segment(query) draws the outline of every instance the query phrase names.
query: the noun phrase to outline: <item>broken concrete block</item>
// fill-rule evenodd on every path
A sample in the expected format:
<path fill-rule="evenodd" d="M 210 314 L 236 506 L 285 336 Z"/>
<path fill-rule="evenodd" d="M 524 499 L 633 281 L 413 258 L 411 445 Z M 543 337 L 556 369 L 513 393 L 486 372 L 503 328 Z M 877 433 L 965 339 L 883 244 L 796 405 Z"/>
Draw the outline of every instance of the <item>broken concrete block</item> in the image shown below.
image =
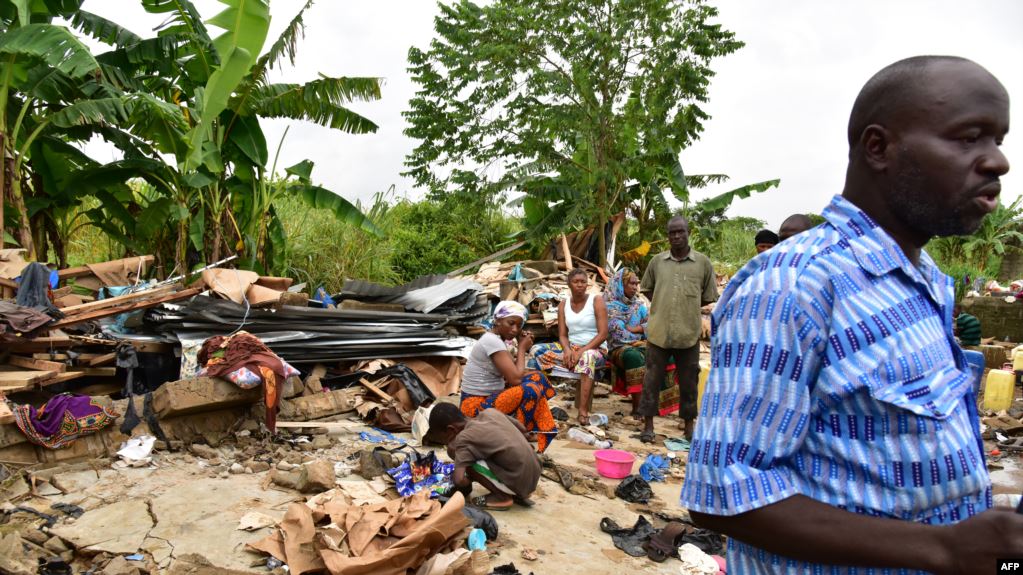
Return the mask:
<path fill-rule="evenodd" d="M 136 553 L 146 536 L 155 525 L 146 502 L 141 500 L 125 500 L 88 511 L 72 524 L 56 526 L 50 530 L 52 534 L 65 540 L 77 548 L 93 552 L 106 552 L 119 555 Z"/>
<path fill-rule="evenodd" d="M 189 448 L 192 453 L 208 461 L 218 459 L 220 458 L 220 452 L 214 448 L 203 444 L 192 444 Z"/>
<path fill-rule="evenodd" d="M 319 459 L 303 466 L 300 471 L 296 487 L 300 492 L 307 493 L 317 493 L 332 489 L 335 485 L 335 476 L 333 465 L 325 460 Z"/>
<path fill-rule="evenodd" d="M 54 536 L 44 542 L 43 547 L 48 550 L 57 555 L 61 554 L 70 549 L 59 537 Z"/>
<path fill-rule="evenodd" d="M 270 471 L 270 478 L 273 483 L 278 486 L 292 489 L 296 488 L 298 480 L 299 473 L 294 471 L 283 471 L 275 469 Z"/>
<path fill-rule="evenodd" d="M 225 408 L 254 403 L 262 399 L 263 391 L 261 387 L 246 390 L 220 378 L 198 377 L 165 383 L 153 393 L 153 409 L 162 418 L 220 410 Z"/>
<path fill-rule="evenodd" d="M 321 379 L 326 375 L 327 367 L 323 364 L 316 364 L 307 377 L 304 382 L 304 388 L 303 395 L 310 395 L 322 393 L 323 389 L 321 383 Z"/>
<path fill-rule="evenodd" d="M 318 449 L 327 449 L 331 447 L 332 443 L 327 435 L 317 435 L 313 437 L 311 444 L 313 448 Z"/>
<path fill-rule="evenodd" d="M 380 455 L 375 454 L 372 449 L 366 449 L 360 452 L 360 466 L 358 474 L 365 479 L 370 480 L 378 476 L 385 474 L 386 470 L 395 467 L 395 463 L 391 454 L 384 451 L 376 452 Z"/>
<path fill-rule="evenodd" d="M 307 421 L 349 412 L 355 410 L 355 398 L 363 394 L 363 390 L 345 389 L 323 393 L 281 400 L 278 419 L 282 421 Z"/>
<path fill-rule="evenodd" d="M 86 470 L 55 474 L 51 479 L 51 483 L 56 487 L 66 493 L 77 492 L 83 492 L 87 488 L 96 483 L 98 479 L 98 475 L 95 470 L 90 469 Z"/>
<path fill-rule="evenodd" d="M 229 473 L 237 475 L 245 473 L 245 467 L 240 464 L 236 462 L 232 463 L 229 469 Z"/>
<path fill-rule="evenodd" d="M 15 575 L 33 575 L 37 573 L 36 564 L 25 551 L 21 538 L 17 533 L 10 533 L 0 537 L 0 573 L 9 573 Z"/>
<path fill-rule="evenodd" d="M 140 563 L 127 561 L 123 556 L 117 556 L 108 562 L 101 571 L 102 575 L 140 575 L 140 571 L 139 567 Z"/>
<path fill-rule="evenodd" d="M 265 461 L 250 460 L 244 465 L 249 469 L 251 469 L 253 473 L 259 473 L 267 471 L 270 469 L 270 464 Z"/>

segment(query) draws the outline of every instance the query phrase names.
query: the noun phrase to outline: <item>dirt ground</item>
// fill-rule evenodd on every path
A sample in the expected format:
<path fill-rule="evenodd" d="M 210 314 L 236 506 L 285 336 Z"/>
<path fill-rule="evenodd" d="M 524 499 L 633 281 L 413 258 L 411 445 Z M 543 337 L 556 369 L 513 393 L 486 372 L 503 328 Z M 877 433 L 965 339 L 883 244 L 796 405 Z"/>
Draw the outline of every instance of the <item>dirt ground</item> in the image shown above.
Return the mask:
<path fill-rule="evenodd" d="M 359 439 L 358 432 L 369 430 L 351 414 L 338 418 L 345 428 L 312 436 L 312 443 L 268 443 L 245 430 L 214 448 L 200 446 L 175 452 L 155 452 L 151 466 L 125 469 L 109 458 L 37 473 L 36 494 L 20 500 L 17 504 L 57 516 L 56 524 L 40 530 L 43 521 L 31 513 L 14 512 L 6 525 L 0 525 L 0 555 L 4 555 L 3 537 L 13 532 L 55 554 L 73 555 L 69 547 L 77 548 L 75 567 L 100 567 L 112 559 L 144 550 L 143 561 L 134 564 L 118 558 L 105 572 L 110 575 L 136 573 L 130 569 L 144 565 L 150 573 L 268 573 L 265 556 L 245 550 L 245 544 L 270 534 L 271 527 L 248 532 L 237 529 L 241 517 L 254 510 L 280 520 L 289 504 L 308 497 L 270 482 L 268 470 L 253 471 L 253 460 L 286 467 L 319 458 L 341 463 L 339 483 L 366 480 L 344 469 L 359 465 L 350 455 L 374 446 Z M 560 439 L 548 451 L 548 456 L 591 488 L 574 495 L 552 480 L 544 477 L 534 498 L 536 506 L 493 513 L 500 526 L 500 538 L 488 544 L 492 567 L 513 562 L 524 575 L 643 573 L 678 573 L 680 564 L 675 558 L 659 565 L 645 558 L 633 558 L 616 549 L 599 527 L 602 517 L 610 517 L 622 526 L 631 526 L 641 512 L 658 527 L 664 523 L 651 512 L 678 517 L 686 514 L 677 502 L 682 480 L 679 476 L 651 484 L 656 497 L 647 506 L 609 498 L 619 481 L 596 477 L 592 448 Z M 613 416 L 607 431 L 618 438 L 614 446 L 637 454 L 636 470 L 647 453 L 665 454 L 662 438 L 680 436 L 676 419 L 657 418 L 658 443 L 643 446 L 635 437 L 639 425 L 613 414 L 628 411 L 628 403 L 607 394 L 606 386 L 595 400 L 593 411 Z M 991 460 L 995 493 L 1016 494 L 1023 490 L 1023 466 L 1018 454 Z M 52 509 L 58 502 L 80 506 L 86 513 L 75 520 Z M 204 570 L 193 567 L 197 556 L 217 567 Z M 552 404 L 566 408 L 568 400 L 561 394 Z M 524 560 L 523 552 L 535 552 L 536 560 Z M 0 572 L 10 569 L 0 562 Z"/>

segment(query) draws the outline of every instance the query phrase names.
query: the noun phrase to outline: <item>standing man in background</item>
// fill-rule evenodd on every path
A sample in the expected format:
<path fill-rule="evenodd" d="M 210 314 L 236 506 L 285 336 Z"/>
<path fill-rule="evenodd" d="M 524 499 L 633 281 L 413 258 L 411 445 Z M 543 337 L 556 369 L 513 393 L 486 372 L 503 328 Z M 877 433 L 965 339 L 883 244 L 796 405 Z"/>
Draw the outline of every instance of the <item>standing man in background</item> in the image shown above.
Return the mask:
<path fill-rule="evenodd" d="M 670 219 L 667 226 L 669 250 L 655 255 L 647 266 L 640 287 L 641 291 L 651 302 L 647 331 L 648 338 L 645 373 L 639 413 L 644 419 L 644 428 L 639 439 L 645 443 L 654 442 L 653 419 L 658 413 L 658 398 L 670 357 L 674 359 L 679 384 L 681 428 L 687 439 L 691 438 L 697 413 L 697 387 L 700 370 L 699 361 L 699 340 L 701 332 L 701 307 L 717 300 L 716 278 L 710 259 L 690 247 L 688 222 L 683 216 L 677 215 Z"/>

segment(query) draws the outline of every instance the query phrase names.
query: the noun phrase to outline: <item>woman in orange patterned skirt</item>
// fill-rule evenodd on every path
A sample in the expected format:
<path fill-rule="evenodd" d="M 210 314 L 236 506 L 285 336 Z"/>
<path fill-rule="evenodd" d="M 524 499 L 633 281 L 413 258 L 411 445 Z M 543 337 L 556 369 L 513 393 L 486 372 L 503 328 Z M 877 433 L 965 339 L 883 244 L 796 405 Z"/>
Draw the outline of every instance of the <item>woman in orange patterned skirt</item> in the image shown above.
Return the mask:
<path fill-rule="evenodd" d="M 537 450 L 542 453 L 557 434 L 557 428 L 547 402 L 556 393 L 541 372 L 524 370 L 529 348 L 534 344 L 532 334 L 522 329 L 526 316 L 526 308 L 515 301 L 501 301 L 495 310 L 493 328 L 484 334 L 472 349 L 462 379 L 461 411 L 468 417 L 473 417 L 484 409 L 495 408 L 519 421 L 537 441 Z"/>

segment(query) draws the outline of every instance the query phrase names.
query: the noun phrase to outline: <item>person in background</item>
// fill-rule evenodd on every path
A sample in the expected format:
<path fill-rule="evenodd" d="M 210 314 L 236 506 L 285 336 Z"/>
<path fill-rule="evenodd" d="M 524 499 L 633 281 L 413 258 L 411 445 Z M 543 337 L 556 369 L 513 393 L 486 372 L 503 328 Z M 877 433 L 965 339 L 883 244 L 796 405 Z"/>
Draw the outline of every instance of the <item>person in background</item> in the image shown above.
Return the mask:
<path fill-rule="evenodd" d="M 977 317 L 962 311 L 960 306 L 956 305 L 953 313 L 955 320 L 956 334 L 962 346 L 966 346 L 975 347 L 980 345 L 981 335 L 981 323 Z"/>
<path fill-rule="evenodd" d="M 922 248 L 933 237 L 972 234 L 998 205 L 1000 178 L 1010 167 L 1000 147 L 1009 127 L 1009 97 L 1001 82 L 969 59 L 926 55 L 896 62 L 879 71 L 864 85 L 853 106 L 848 129 L 849 152 L 844 191 L 824 211 L 825 223 L 784 242 L 734 275 L 713 314 L 713 364 L 703 398 L 704 409 L 691 448 L 680 501 L 696 524 L 728 536 L 728 575 L 780 573 L 994 573 L 997 558 L 1023 557 L 1023 516 L 1010 508 L 995 508 L 973 388 L 972 371 L 952 332 L 954 284 Z"/>
<path fill-rule="evenodd" d="M 515 503 L 528 507 L 534 504 L 529 498 L 537 486 L 541 472 L 540 460 L 529 444 L 530 435 L 520 422 L 493 408 L 483 410 L 475 418 L 469 419 L 453 404 L 439 402 L 431 411 L 429 419 L 430 436 L 445 444 L 455 466 L 452 476 L 453 485 L 468 496 L 471 492 L 473 481 L 491 492 L 487 495 L 472 499 L 471 503 L 481 508 L 493 511 L 507 510 Z"/>
<path fill-rule="evenodd" d="M 460 407 L 466 417 L 475 417 L 482 411 L 493 408 L 514 418 L 527 430 L 536 434 L 538 452 L 544 452 L 558 432 L 547 401 L 556 394 L 543 373 L 525 369 L 527 352 L 534 341 L 532 334 L 522 329 L 527 316 L 526 307 L 514 301 L 502 301 L 495 307 L 493 327 L 479 339 L 471 351 L 464 370 L 461 386 L 462 393 Z"/>
<path fill-rule="evenodd" d="M 638 295 L 640 282 L 635 272 L 623 268 L 613 276 L 604 295 L 608 311 L 608 345 L 609 349 L 608 360 L 613 372 L 613 391 L 632 399 L 632 417 L 639 417 L 639 407 L 646 370 L 646 331 L 649 314 L 647 306 Z M 678 391 L 671 378 L 665 377 L 659 396 L 659 414 L 663 416 L 678 409 Z"/>
<path fill-rule="evenodd" d="M 717 300 L 716 277 L 710 259 L 690 247 L 688 221 L 682 216 L 675 216 L 667 223 L 667 233 L 670 249 L 654 256 L 646 268 L 640 288 L 651 303 L 647 332 L 646 370 L 639 410 L 644 419 L 644 428 L 639 439 L 646 443 L 654 442 L 653 417 L 658 414 L 660 390 L 664 387 L 668 360 L 673 358 L 678 374 L 680 425 L 687 439 L 691 437 L 697 412 L 697 389 L 700 370 L 699 361 L 699 342 L 702 326 L 701 307 Z"/>
<path fill-rule="evenodd" d="M 604 298 L 587 293 L 588 277 L 584 270 L 576 268 L 567 273 L 570 294 L 569 299 L 560 303 L 558 309 L 559 342 L 535 345 L 530 352 L 529 368 L 547 371 L 558 365 L 579 375 L 580 379 L 575 399 L 580 425 L 589 425 L 589 412 L 592 399 L 593 382 L 598 370 L 605 366 L 604 346 L 608 332 L 608 317 Z"/>
<path fill-rule="evenodd" d="M 793 214 L 784 220 L 779 230 L 779 243 L 786 240 L 791 237 L 806 231 L 814 227 L 812 222 L 808 216 L 804 214 Z"/>
<path fill-rule="evenodd" d="M 758 254 L 762 253 L 770 249 L 779 243 L 779 236 L 770 230 L 764 229 L 758 232 L 755 236 L 755 247 Z"/>

